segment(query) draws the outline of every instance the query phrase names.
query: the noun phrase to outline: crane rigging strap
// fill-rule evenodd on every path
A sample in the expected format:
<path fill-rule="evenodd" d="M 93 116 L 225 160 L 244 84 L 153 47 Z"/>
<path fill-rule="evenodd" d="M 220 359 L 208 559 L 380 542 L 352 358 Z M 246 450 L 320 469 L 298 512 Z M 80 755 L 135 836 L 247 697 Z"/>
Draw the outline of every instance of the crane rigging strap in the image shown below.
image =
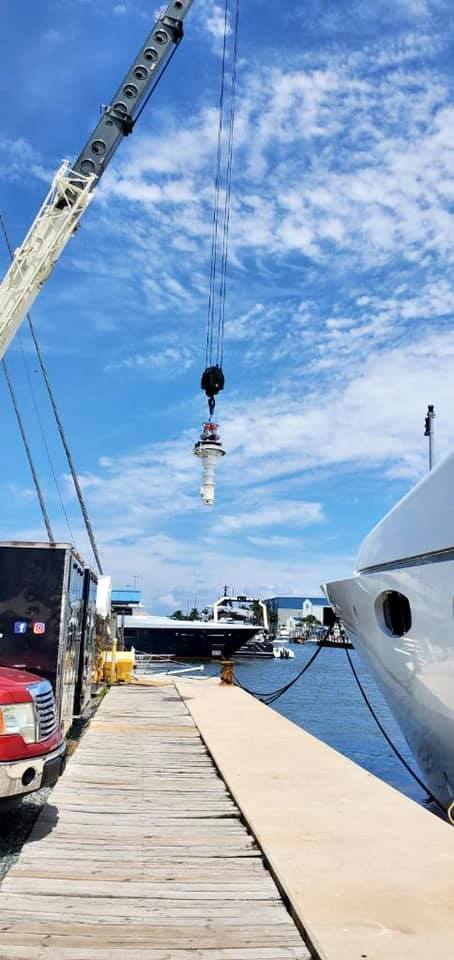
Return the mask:
<path fill-rule="evenodd" d="M 30 316 L 28 313 L 27 318 L 38 360 L 54 415 L 66 457 L 86 529 L 98 570 L 99 574 L 103 576 L 103 570 L 93 529 L 83 495 L 76 469 L 74 463 L 69 445 L 50 382 L 34 327 Z"/>
<path fill-rule="evenodd" d="M 8 368 L 5 360 L 2 358 L 2 365 L 3 371 L 17 421 L 31 473 L 48 538 L 50 543 L 55 543 L 55 539 L 50 522 L 41 487 L 38 478 L 25 430 L 24 424 L 19 409 L 16 397 L 9 374 Z"/>
<path fill-rule="evenodd" d="M 23 361 L 24 368 L 31 397 L 42 440 L 54 484 L 68 530 L 71 543 L 75 547 L 75 539 L 58 480 L 46 435 L 35 392 L 30 374 L 29 366 L 26 355 L 23 341 L 22 332 L 19 328 L 18 335 L 18 340 Z"/>
<path fill-rule="evenodd" d="M 236 104 L 239 24 L 240 12 L 240 0 L 236 0 L 236 8 L 234 34 L 230 101 L 231 105 L 229 123 L 228 149 L 224 209 L 224 217 L 221 262 L 221 275 L 218 332 L 219 354 L 219 364 L 221 368 L 223 360 L 226 293 L 228 262 L 232 175 L 233 167 L 233 154 Z"/>
<path fill-rule="evenodd" d="M 38 338 L 29 312 L 27 320 L 41 371 L 65 453 L 87 533 L 99 573 L 104 574 L 94 533 L 77 474 L 69 445 L 41 351 Z M 15 409 L 18 422 L 24 442 L 41 509 L 50 541 L 54 541 L 42 495 L 34 468 L 32 464 L 31 457 L 12 388 L 7 369 L 3 361 L 4 371 L 12 401 Z M 13 261 L 14 256 L 4 218 L 0 211 L 0 224 L 4 237 L 11 261 Z M 70 531 L 69 520 L 67 520 Z"/>
<path fill-rule="evenodd" d="M 240 0 L 235 0 L 235 14 L 231 58 L 231 79 L 229 92 L 227 88 L 227 64 L 229 52 L 229 0 L 225 0 L 224 11 L 224 24 L 219 101 L 219 114 L 214 186 L 208 306 L 207 310 L 206 367 L 201 380 L 201 386 L 208 398 L 211 417 L 214 411 L 215 397 L 224 387 L 223 369 L 225 310 L 228 260 L 234 135 L 236 99 Z M 221 201 L 222 191 L 224 196 L 223 205 Z"/>

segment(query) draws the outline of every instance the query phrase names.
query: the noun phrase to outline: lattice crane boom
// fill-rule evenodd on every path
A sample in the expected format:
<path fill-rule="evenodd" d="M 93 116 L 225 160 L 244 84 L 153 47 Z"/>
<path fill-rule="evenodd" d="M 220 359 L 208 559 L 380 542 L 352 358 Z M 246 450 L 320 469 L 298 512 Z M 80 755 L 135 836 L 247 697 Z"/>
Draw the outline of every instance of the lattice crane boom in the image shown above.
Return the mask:
<path fill-rule="evenodd" d="M 4 355 L 22 321 L 49 275 L 71 236 L 74 232 L 83 213 L 93 196 L 94 176 L 84 177 L 76 187 L 69 178 L 71 169 L 69 162 L 64 162 L 55 175 L 49 192 L 22 245 L 15 251 L 14 258 L 0 286 L 0 358 Z M 70 194 L 71 203 L 67 202 Z"/>
<path fill-rule="evenodd" d="M 56 173 L 49 192 L 23 243 L 16 251 L 12 262 L 0 286 L 0 360 L 3 356 L 24 318 L 77 227 L 81 217 L 91 201 L 95 187 L 122 139 L 131 133 L 140 114 L 183 35 L 183 21 L 194 0 L 171 0 L 146 39 L 110 105 L 106 106 L 90 138 L 74 164 L 65 161 Z"/>

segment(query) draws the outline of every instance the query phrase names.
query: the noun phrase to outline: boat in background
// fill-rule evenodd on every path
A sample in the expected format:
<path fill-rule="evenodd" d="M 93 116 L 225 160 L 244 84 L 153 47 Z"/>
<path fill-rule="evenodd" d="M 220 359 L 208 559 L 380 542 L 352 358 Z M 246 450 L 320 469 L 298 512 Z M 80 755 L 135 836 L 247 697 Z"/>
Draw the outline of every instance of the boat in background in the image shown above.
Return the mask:
<path fill-rule="evenodd" d="M 448 808 L 454 798 L 454 517 L 452 509 L 454 476 L 454 454 L 451 454 L 410 491 L 385 517 L 364 540 L 357 557 L 357 570 L 351 578 L 325 584 L 326 594 L 354 646 L 366 659 L 403 732 L 432 793 Z"/>
<path fill-rule="evenodd" d="M 293 651 L 289 647 L 278 645 L 274 641 L 273 646 L 273 654 L 274 658 L 281 659 L 293 659 L 295 655 Z"/>
<path fill-rule="evenodd" d="M 244 645 L 235 652 L 235 658 L 242 658 L 246 657 L 255 658 L 274 658 L 273 645 L 268 636 L 259 626 L 256 626 L 257 632 L 254 637 L 246 641 Z"/>
<path fill-rule="evenodd" d="M 255 635 L 246 641 L 235 653 L 235 657 L 266 658 L 273 658 L 273 646 L 270 640 L 268 614 L 266 605 L 262 600 L 244 595 L 230 595 L 224 594 L 213 604 L 213 618 L 216 623 L 242 623 L 250 627 L 255 624 Z M 261 619 L 261 623 L 256 622 L 258 610 Z M 234 604 L 240 604 L 240 609 L 235 611 Z M 250 604 L 249 609 L 244 604 Z"/>
<path fill-rule="evenodd" d="M 256 624 L 230 623 L 223 621 L 177 620 L 167 617 L 152 616 L 142 609 L 137 608 L 134 614 L 125 616 L 122 631 L 126 650 L 133 648 L 139 653 L 143 653 L 175 657 L 179 659 L 207 659 L 220 658 L 229 659 L 248 641 L 253 639 L 260 630 Z"/>

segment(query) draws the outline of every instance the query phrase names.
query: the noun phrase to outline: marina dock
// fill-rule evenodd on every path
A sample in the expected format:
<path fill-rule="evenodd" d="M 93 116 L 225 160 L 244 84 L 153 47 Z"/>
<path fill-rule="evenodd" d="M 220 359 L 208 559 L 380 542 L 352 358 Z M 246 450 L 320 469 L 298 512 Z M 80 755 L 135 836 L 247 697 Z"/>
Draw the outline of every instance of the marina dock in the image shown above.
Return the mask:
<path fill-rule="evenodd" d="M 0 894 L 0 958 L 22 960 L 239 960 L 335 960 L 419 960 L 452 956 L 454 940 L 454 834 L 450 826 L 239 689 L 208 680 L 186 679 L 162 687 L 134 686 L 113 688 L 104 700 L 14 866 L 4 880 Z"/>
<path fill-rule="evenodd" d="M 183 700 L 172 686 L 157 688 L 135 686 L 113 688 L 103 702 L 36 825 L 18 861 L 5 878 L 0 893 L 0 958 L 27 960 L 226 960 L 307 960 L 309 955 L 253 840 L 213 764 Z"/>

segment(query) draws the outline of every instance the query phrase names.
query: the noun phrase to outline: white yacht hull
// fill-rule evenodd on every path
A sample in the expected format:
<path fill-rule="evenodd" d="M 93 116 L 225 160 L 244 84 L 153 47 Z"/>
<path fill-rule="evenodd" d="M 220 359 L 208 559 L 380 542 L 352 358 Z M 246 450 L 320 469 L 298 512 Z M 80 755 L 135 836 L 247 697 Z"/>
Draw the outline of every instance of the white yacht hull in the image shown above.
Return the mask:
<path fill-rule="evenodd" d="M 447 807 L 454 799 L 454 518 L 451 508 L 454 474 L 454 458 L 452 454 L 404 498 L 364 541 L 357 560 L 358 570 L 352 578 L 326 584 L 325 591 L 356 649 L 365 657 L 406 738 L 429 788 Z M 394 623 L 384 614 L 386 599 L 398 595 L 407 599 L 411 622 L 400 626 L 401 635 L 394 635 Z"/>

